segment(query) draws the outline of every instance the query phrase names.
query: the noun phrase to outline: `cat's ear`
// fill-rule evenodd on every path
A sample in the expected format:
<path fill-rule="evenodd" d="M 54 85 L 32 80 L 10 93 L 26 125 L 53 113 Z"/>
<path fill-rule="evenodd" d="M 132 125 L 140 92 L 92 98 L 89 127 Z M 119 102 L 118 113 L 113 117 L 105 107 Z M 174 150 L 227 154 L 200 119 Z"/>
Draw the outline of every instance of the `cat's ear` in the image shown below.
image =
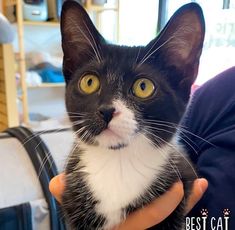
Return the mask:
<path fill-rule="evenodd" d="M 71 78 L 71 75 L 80 67 L 85 63 L 89 62 L 92 59 L 96 59 L 99 63 L 101 60 L 101 45 L 105 42 L 103 37 L 99 33 L 96 29 L 91 20 L 89 16 L 85 10 L 78 2 L 71 0 L 67 0 L 63 4 L 61 16 L 61 27 L 62 43 L 62 47 L 64 55 L 63 62 L 63 71 L 66 83 L 68 83 Z"/>
<path fill-rule="evenodd" d="M 190 3 L 180 8 L 172 17 L 158 37 L 149 43 L 146 48 L 146 51 L 149 52 L 149 59 L 162 63 L 163 68 L 174 71 L 169 76 L 169 80 L 179 91 L 183 91 L 187 94 L 184 96 L 188 97 L 190 90 L 192 84 L 196 78 L 198 72 L 199 60 L 202 50 L 204 38 L 205 30 L 205 24 L 203 14 L 201 8 L 198 4 L 194 3 Z"/>

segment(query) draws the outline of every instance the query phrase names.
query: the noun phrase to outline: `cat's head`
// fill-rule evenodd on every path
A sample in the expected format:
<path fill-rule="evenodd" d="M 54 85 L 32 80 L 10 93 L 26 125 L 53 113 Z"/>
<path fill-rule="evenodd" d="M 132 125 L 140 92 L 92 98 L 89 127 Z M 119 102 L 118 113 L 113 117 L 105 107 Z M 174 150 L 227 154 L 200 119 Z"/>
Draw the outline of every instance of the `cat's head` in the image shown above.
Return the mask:
<path fill-rule="evenodd" d="M 155 140 L 158 144 L 170 140 L 176 129 L 175 124 L 179 123 L 190 95 L 190 88 L 197 75 L 199 62 L 203 44 L 205 30 L 203 14 L 201 8 L 195 3 L 188 4 L 180 8 L 173 16 L 159 35 L 144 47 L 132 47 L 112 45 L 106 42 L 96 29 L 85 10 L 76 1 L 66 1 L 63 6 L 61 18 L 62 47 L 64 53 L 63 68 L 66 84 L 66 106 L 70 119 L 73 123 L 73 127 L 79 138 L 90 144 L 94 144 L 113 149 L 119 149 L 128 145 L 130 141 L 138 135 L 143 133 L 148 139 Z"/>

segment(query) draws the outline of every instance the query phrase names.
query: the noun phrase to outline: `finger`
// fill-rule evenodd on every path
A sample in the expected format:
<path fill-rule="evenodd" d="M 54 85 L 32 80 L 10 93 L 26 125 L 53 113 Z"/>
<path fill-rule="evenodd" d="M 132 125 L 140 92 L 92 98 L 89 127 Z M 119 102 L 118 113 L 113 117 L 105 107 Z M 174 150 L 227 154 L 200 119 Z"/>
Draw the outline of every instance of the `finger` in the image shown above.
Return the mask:
<path fill-rule="evenodd" d="M 65 185 L 64 182 L 64 173 L 62 173 L 58 175 L 53 178 L 52 179 L 49 184 L 49 189 L 52 194 L 56 199 L 57 201 L 61 203 L 61 200 L 62 194 L 64 190 Z"/>
<path fill-rule="evenodd" d="M 171 214 L 175 209 L 181 201 L 184 195 L 183 186 L 181 182 L 177 182 L 177 183 L 173 185 L 171 189 L 154 201 L 149 205 L 148 206 L 129 215 L 127 219 L 122 224 L 118 226 L 115 230 L 131 230 L 129 229 L 141 230 L 149 228 L 161 222 Z"/>
<path fill-rule="evenodd" d="M 202 178 L 195 180 L 193 186 L 191 195 L 189 197 L 186 209 L 186 213 L 188 213 L 202 197 L 208 186 L 208 181 L 206 179 Z"/>

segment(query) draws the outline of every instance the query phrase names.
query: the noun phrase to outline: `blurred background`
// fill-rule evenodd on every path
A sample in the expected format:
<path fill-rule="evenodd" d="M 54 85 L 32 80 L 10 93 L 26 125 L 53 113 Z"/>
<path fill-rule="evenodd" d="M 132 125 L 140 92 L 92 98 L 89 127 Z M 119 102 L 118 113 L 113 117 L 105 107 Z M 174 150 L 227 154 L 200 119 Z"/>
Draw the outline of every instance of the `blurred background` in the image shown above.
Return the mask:
<path fill-rule="evenodd" d="M 13 86 L 7 92 L 0 80 L 0 104 L 2 109 L 0 109 L 0 129 L 2 130 L 11 124 L 25 124 L 37 130 L 57 127 L 63 127 L 68 125 L 65 113 L 64 98 L 65 86 L 61 70 L 62 58 L 61 41 L 59 23 L 61 6 L 64 0 L 0 0 L 0 10 L 7 18 L 13 31 L 14 38 L 10 43 L 12 47 L 14 60 L 12 62 L 7 60 L 6 53 L 1 55 L 3 63 L 8 63 L 8 68 L 14 69 L 14 77 L 16 84 L 15 95 Z M 234 55 L 235 51 L 235 0 L 200 0 L 196 1 L 176 0 L 86 0 L 81 0 L 80 3 L 85 7 L 94 23 L 100 32 L 106 39 L 112 43 L 132 46 L 137 45 L 145 45 L 159 33 L 174 12 L 182 5 L 191 2 L 197 2 L 203 9 L 206 22 L 206 35 L 198 77 L 193 87 L 196 88 L 222 71 L 234 65 L 235 61 Z M 9 106 L 6 99 L 11 98 L 11 108 L 15 104 L 17 112 L 11 113 L 11 118 L 7 117 L 3 117 L 7 114 L 3 107 Z M 2 72 L 2 78 L 6 77 L 6 73 Z M 14 122 L 8 122 L 13 118 Z M 8 75 L 7 79 L 11 79 Z"/>

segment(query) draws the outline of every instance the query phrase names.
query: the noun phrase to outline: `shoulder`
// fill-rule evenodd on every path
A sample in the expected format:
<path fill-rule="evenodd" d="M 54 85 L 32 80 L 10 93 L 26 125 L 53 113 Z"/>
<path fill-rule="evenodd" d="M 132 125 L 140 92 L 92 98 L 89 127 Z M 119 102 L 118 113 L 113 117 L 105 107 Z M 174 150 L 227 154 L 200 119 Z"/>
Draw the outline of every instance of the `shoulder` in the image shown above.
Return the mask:
<path fill-rule="evenodd" d="M 211 147 L 208 143 L 212 143 L 216 145 L 221 144 L 221 142 L 226 143 L 230 146 L 232 145 L 235 146 L 235 140 L 231 137 L 235 136 L 235 71 L 235 67 L 233 67 L 216 76 L 212 79 L 207 82 L 197 90 L 193 95 L 182 121 L 182 126 L 187 127 L 188 132 L 187 134 L 192 143 L 195 144 L 195 148 L 199 153 L 207 147 Z M 185 143 L 187 149 L 189 153 L 193 150 Z M 190 133 L 194 133 L 191 136 Z"/>

